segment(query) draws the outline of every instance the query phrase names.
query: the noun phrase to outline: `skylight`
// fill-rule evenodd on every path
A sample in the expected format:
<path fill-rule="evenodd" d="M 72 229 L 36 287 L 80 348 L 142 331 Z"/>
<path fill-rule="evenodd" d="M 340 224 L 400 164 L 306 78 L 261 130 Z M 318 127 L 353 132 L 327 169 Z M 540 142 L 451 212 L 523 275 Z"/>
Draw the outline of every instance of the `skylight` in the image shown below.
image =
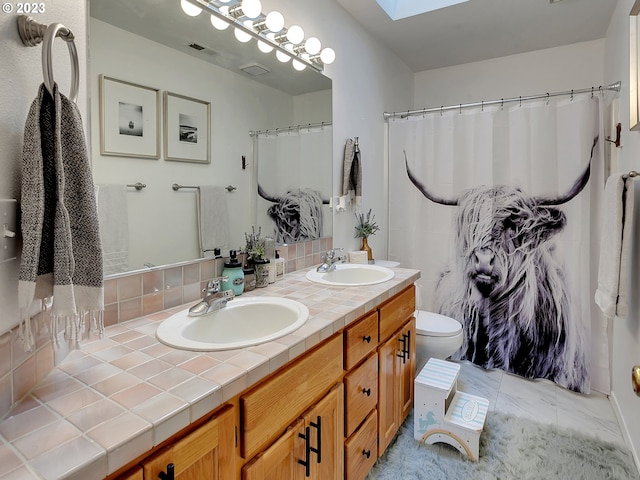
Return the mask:
<path fill-rule="evenodd" d="M 397 20 L 417 15 L 468 1 L 469 0 L 376 0 L 380 6 L 392 20 Z"/>

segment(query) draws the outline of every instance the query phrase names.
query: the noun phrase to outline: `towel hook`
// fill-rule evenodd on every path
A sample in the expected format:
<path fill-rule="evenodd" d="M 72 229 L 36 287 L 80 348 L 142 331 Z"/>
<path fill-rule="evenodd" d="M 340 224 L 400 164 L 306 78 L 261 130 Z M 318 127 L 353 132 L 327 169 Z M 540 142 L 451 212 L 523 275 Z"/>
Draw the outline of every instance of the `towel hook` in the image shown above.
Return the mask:
<path fill-rule="evenodd" d="M 42 60 L 44 83 L 51 96 L 53 96 L 54 88 L 54 80 L 52 64 L 52 52 L 53 42 L 56 37 L 62 38 L 67 44 L 71 61 L 71 69 L 72 75 L 69 99 L 75 103 L 78 97 L 79 79 L 79 67 L 77 50 L 74 41 L 74 34 L 66 27 L 59 23 L 53 23 L 47 26 L 34 20 L 32 17 L 24 15 L 18 15 L 18 31 L 23 44 L 27 46 L 36 46 L 43 42 L 42 56 Z"/>

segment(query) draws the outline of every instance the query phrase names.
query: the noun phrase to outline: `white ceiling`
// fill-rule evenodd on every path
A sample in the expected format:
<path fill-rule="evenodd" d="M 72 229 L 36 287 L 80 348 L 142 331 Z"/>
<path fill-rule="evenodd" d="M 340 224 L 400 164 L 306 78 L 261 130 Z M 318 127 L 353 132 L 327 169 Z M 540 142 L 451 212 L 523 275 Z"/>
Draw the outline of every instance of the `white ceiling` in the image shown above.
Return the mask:
<path fill-rule="evenodd" d="M 413 17 L 392 21 L 374 0 L 336 0 L 347 11 L 378 41 L 399 56 L 414 72 L 484 60 L 548 48 L 604 38 L 613 12 L 616 6 L 617 0 L 564 0 L 553 4 L 548 0 L 473 0 Z"/>

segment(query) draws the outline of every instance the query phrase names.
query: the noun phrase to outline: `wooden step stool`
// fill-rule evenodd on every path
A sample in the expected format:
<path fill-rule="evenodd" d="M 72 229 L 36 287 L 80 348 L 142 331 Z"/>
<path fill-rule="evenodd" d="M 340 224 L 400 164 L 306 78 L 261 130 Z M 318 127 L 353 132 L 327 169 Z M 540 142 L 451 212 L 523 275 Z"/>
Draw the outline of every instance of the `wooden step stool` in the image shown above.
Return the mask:
<path fill-rule="evenodd" d="M 423 368 L 414 381 L 415 389 L 414 412 L 414 438 L 428 444 L 443 443 L 451 445 L 474 461 L 478 461 L 479 453 L 479 439 L 485 423 L 489 404 L 487 399 L 456 390 L 460 368 L 458 364 L 439 359 L 431 358 Z"/>

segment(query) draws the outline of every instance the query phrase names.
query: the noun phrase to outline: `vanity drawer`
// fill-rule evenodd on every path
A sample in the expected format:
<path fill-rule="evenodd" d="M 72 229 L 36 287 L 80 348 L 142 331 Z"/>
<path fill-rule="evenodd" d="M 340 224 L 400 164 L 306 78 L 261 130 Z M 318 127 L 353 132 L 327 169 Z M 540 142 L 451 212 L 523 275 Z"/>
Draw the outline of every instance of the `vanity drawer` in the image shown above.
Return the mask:
<path fill-rule="evenodd" d="M 379 323 L 379 341 L 384 342 L 398 329 L 403 325 L 406 321 L 415 311 L 415 286 L 412 285 L 386 303 L 379 307 L 380 316 Z"/>
<path fill-rule="evenodd" d="M 344 380 L 345 390 L 345 436 L 349 437 L 362 422 L 369 412 L 376 408 L 378 393 L 378 355 L 376 352 L 360 366 L 352 372 L 345 376 Z"/>
<path fill-rule="evenodd" d="M 370 353 L 377 348 L 378 340 L 378 318 L 377 311 L 373 311 L 346 329 L 344 333 L 345 370 L 349 370 L 352 368 Z"/>
<path fill-rule="evenodd" d="M 374 410 L 368 417 L 360 429 L 349 438 L 345 443 L 345 467 L 347 480 L 360 480 L 365 479 L 377 459 L 377 412 Z"/>
<path fill-rule="evenodd" d="M 301 359 L 240 397 L 242 425 L 242 456 L 248 459 L 281 434 L 285 429 L 290 424 L 338 381 L 343 374 L 343 344 L 341 335 L 337 335 L 316 349 L 304 355 Z"/>

